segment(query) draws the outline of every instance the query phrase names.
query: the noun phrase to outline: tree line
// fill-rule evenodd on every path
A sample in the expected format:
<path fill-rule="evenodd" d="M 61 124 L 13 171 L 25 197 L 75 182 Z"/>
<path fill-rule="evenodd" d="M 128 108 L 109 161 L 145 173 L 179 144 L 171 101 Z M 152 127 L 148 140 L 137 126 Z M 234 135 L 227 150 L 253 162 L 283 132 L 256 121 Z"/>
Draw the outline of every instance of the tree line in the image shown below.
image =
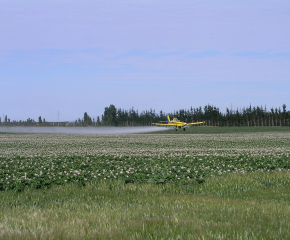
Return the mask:
<path fill-rule="evenodd" d="M 176 117 L 181 121 L 190 123 L 191 122 L 205 121 L 204 126 L 221 126 L 219 127 L 228 126 L 290 126 L 290 111 L 287 111 L 285 104 L 278 108 L 267 110 L 266 106 L 264 107 L 260 106 L 251 106 L 234 110 L 227 108 L 225 113 L 223 113 L 215 106 L 209 104 L 203 107 L 176 110 L 172 113 L 164 113 L 162 110 L 158 113 L 151 109 L 140 112 L 133 107 L 129 110 L 125 110 L 120 108 L 116 108 L 112 103 L 109 107 L 105 107 L 104 112 L 101 117 L 94 118 L 92 119 L 85 111 L 83 118 L 79 118 L 73 122 L 46 122 L 40 115 L 37 122 L 29 118 L 25 121 L 10 121 L 6 114 L 4 121 L 0 121 L 1 125 L 39 126 L 148 126 L 155 122 L 165 121 L 167 115 L 169 115 L 170 119 Z"/>
<path fill-rule="evenodd" d="M 203 107 L 176 110 L 172 113 L 166 113 L 161 110 L 158 114 L 152 109 L 144 111 L 140 113 L 132 107 L 131 109 L 127 110 L 117 108 L 111 104 L 110 106 L 105 108 L 102 117 L 97 117 L 97 121 L 91 119 L 85 112 L 82 122 L 78 121 L 77 124 L 100 126 L 148 126 L 155 122 L 161 121 L 165 121 L 167 114 L 172 119 L 176 116 L 180 121 L 187 122 L 195 122 L 204 121 L 206 126 L 284 126 L 290 126 L 290 112 L 286 110 L 286 105 L 283 104 L 282 108 L 272 108 L 268 111 L 266 107 L 252 106 L 240 109 L 233 110 L 228 108 L 226 109 L 226 113 L 222 113 L 217 107 L 209 104 Z"/>

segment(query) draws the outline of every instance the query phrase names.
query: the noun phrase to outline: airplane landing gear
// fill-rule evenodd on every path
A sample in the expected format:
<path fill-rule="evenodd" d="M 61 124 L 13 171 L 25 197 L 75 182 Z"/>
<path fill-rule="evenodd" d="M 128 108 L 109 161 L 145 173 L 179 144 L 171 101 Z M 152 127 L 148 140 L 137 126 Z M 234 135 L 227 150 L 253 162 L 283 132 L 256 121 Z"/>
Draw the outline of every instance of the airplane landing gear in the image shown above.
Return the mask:
<path fill-rule="evenodd" d="M 185 131 L 185 128 L 183 128 L 183 131 Z"/>

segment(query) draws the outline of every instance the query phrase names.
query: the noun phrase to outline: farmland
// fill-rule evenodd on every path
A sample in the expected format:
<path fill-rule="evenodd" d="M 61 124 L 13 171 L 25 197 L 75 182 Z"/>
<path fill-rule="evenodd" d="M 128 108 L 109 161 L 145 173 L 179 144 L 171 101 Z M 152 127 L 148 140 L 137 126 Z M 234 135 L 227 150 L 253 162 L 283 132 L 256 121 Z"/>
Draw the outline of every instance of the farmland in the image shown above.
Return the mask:
<path fill-rule="evenodd" d="M 234 173 L 247 173 L 259 171 L 290 170 L 289 158 L 290 150 L 290 132 L 258 132 L 252 133 L 199 134 L 176 134 L 172 135 L 156 134 L 106 135 L 63 135 L 41 134 L 1 134 L 0 173 L 0 190 L 22 190 L 26 187 L 39 188 L 46 188 L 52 185 L 62 185 L 66 183 L 75 183 L 79 185 L 83 185 L 92 180 L 120 179 L 128 183 L 140 182 L 165 183 L 196 183 L 203 182 L 205 178 L 215 175 L 220 175 Z"/>
<path fill-rule="evenodd" d="M 290 215 L 289 211 L 290 185 L 290 132 L 288 128 L 280 128 L 276 131 L 268 131 L 264 128 L 259 131 L 231 131 L 228 127 L 215 134 L 209 134 L 209 128 L 198 128 L 198 134 L 188 131 L 184 134 L 177 133 L 165 134 L 98 135 L 26 134 L 0 134 L 0 210 L 0 238 L 36 239 L 40 238 L 53 239 L 63 238 L 76 239 L 80 238 L 95 239 L 109 238 L 114 239 L 171 239 L 184 238 L 229 239 L 280 239 L 289 237 L 289 227 Z M 61 222 L 62 227 L 56 223 Z"/>

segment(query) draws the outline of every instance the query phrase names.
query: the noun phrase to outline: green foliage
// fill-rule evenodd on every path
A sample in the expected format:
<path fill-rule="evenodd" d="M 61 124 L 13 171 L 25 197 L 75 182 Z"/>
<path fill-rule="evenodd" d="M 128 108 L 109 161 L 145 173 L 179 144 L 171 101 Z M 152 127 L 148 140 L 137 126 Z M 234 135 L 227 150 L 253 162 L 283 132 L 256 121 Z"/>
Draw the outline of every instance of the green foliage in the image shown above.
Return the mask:
<path fill-rule="evenodd" d="M 117 126 L 117 111 L 114 105 L 111 104 L 110 106 L 105 108 L 104 114 L 102 118 L 102 119 L 104 123 L 104 125 L 115 126 Z"/>
<path fill-rule="evenodd" d="M 72 183 L 84 187 L 88 182 L 104 180 L 116 179 L 129 183 L 153 183 L 160 184 L 169 183 L 189 185 L 194 185 L 202 183 L 207 179 L 213 176 L 237 173 L 244 173 L 272 171 L 290 171 L 289 153 L 290 155 L 289 132 L 285 132 L 269 132 L 209 134 L 198 134 L 174 135 L 174 138 L 169 138 L 170 135 L 155 134 L 113 135 L 86 136 L 78 135 L 21 135 L 2 135 L 0 145 L 1 154 L 0 159 L 0 190 L 10 190 L 21 191 L 26 188 L 48 188 L 54 185 L 61 185 Z"/>
<path fill-rule="evenodd" d="M 276 158 L 259 156 L 238 155 L 233 157 L 211 156 L 185 158 L 171 157 L 166 157 L 162 158 L 162 164 L 159 163 L 158 157 L 148 159 L 141 157 L 132 158 L 128 156 L 124 156 L 117 158 L 105 156 L 101 157 L 97 156 L 72 156 L 74 157 L 64 156 L 61 158 L 52 158 L 48 159 L 41 157 L 34 157 L 27 159 L 16 157 L 11 160 L 0 158 L 1 167 L 0 180 L 0 190 L 12 190 L 21 191 L 25 187 L 38 189 L 39 188 L 47 188 L 53 185 L 62 185 L 68 183 L 74 183 L 80 186 L 85 186 L 87 182 L 96 180 L 119 179 L 127 183 L 133 183 L 137 182 L 142 183 L 173 183 L 192 184 L 203 183 L 205 178 L 216 175 L 222 175 L 232 173 L 241 173 L 261 171 L 272 171 L 284 169 L 289 171 L 290 167 L 289 157 L 286 155 L 277 156 Z"/>
<path fill-rule="evenodd" d="M 215 134 L 181 134 L 172 136 L 163 134 L 99 135 L 0 134 L 0 218 L 0 239 L 288 239 L 290 230 L 289 200 L 290 196 L 290 140 L 289 131 L 275 131 L 241 132 L 237 129 L 257 129 L 255 128 L 194 128 L 199 129 L 219 129 L 223 131 Z"/>
<path fill-rule="evenodd" d="M 172 113 L 165 113 L 161 110 L 159 116 L 153 109 L 143 111 L 139 114 L 134 108 L 127 110 L 118 109 L 112 104 L 108 107 L 106 107 L 102 118 L 102 124 L 106 126 L 126 126 L 149 125 L 154 122 L 164 121 L 166 115 L 169 115 L 171 119 L 175 117 L 184 122 L 192 122 L 205 121 L 205 126 L 271 126 L 290 126 L 290 112 L 286 110 L 286 104 L 282 106 L 283 110 L 275 108 L 268 112 L 266 108 L 249 106 L 249 107 L 241 109 L 226 109 L 226 114 L 220 112 L 219 108 L 209 104 L 203 107 L 186 109 L 181 109 Z"/>
<path fill-rule="evenodd" d="M 92 121 L 91 117 L 87 114 L 87 112 L 84 113 L 83 122 L 85 126 L 90 125 L 88 126 L 92 125 Z"/>
<path fill-rule="evenodd" d="M 288 239 L 290 230 L 289 221 L 290 173 L 277 171 L 272 173 L 234 174 L 213 177 L 198 185 L 160 184 L 126 184 L 120 180 L 103 180 L 89 183 L 84 187 L 79 187 L 73 184 L 69 184 L 62 186 L 55 186 L 46 190 L 27 189 L 20 193 L 12 191 L 0 192 L 0 239 L 156 239 Z"/>
<path fill-rule="evenodd" d="M 171 119 L 176 116 L 181 121 L 189 123 L 194 122 L 204 121 L 203 127 L 204 126 L 235 127 L 245 127 L 253 126 L 251 127 L 276 126 L 290 126 L 290 111 L 287 111 L 285 103 L 281 108 L 271 108 L 269 112 L 266 107 L 256 106 L 243 107 L 242 109 L 232 109 L 227 108 L 225 113 L 221 112 L 219 108 L 210 104 L 201 107 L 186 109 L 181 109 L 170 113 L 166 113 L 161 110 L 159 114 L 153 109 L 147 110 L 140 112 L 133 107 L 128 110 L 117 108 L 111 103 L 109 107 L 105 107 L 104 112 L 101 117 L 99 116 L 95 119 L 91 119 L 87 112 L 84 113 L 83 119 L 79 118 L 74 122 L 59 122 L 57 126 L 137 126 L 148 126 L 154 123 L 165 120 L 166 115 L 169 115 Z M 39 126 L 37 125 L 46 126 L 54 126 L 55 123 L 43 122 L 39 119 L 38 123 L 29 118 L 25 121 L 10 121 L 10 119 L 5 116 L 4 122 L 0 124 L 1 125 Z"/>

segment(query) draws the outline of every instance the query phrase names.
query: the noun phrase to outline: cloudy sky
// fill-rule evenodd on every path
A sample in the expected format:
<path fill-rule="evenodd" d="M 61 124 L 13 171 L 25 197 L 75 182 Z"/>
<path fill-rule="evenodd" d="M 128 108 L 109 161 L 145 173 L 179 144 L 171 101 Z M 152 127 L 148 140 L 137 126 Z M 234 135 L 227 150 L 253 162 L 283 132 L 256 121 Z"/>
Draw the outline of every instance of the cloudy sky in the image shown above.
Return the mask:
<path fill-rule="evenodd" d="M 119 108 L 128 110 L 133 107 L 140 112 L 151 108 L 158 111 L 171 112 L 177 110 L 208 105 L 218 106 L 223 113 L 228 108 L 239 109 L 250 105 L 254 106 L 281 107 L 284 103 L 290 110 L 290 1 L 244 0 L 229 1 L 187 0 L 108 0 L 104 1 L 88 0 L 84 1 L 70 0 L 0 0 L 0 118 L 6 115 L 12 120 L 38 119 L 40 115 L 48 121 L 58 121 L 58 114 L 61 121 L 72 121 L 82 117 L 85 111 L 92 117 L 101 116 L 105 108 L 112 104 Z"/>

